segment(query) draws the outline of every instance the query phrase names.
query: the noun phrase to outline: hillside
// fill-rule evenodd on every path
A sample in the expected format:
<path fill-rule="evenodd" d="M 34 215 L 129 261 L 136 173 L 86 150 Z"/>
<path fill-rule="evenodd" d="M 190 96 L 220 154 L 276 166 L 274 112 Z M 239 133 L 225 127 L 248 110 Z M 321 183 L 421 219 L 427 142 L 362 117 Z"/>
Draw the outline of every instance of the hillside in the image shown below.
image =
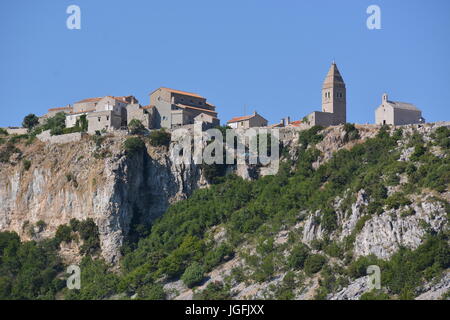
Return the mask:
<path fill-rule="evenodd" d="M 22 137 L 1 136 L 0 189 L 0 292 L 1 298 L 136 299 L 321 299 L 442 298 L 450 287 L 450 253 L 448 236 L 450 164 L 449 160 L 450 128 L 441 125 L 427 124 L 397 128 L 349 125 L 284 133 L 281 168 L 276 176 L 255 177 L 253 168 L 229 168 L 225 170 L 193 165 L 175 165 L 172 160 L 173 146 L 156 146 L 147 139 L 114 136 L 86 138 L 79 142 L 60 145 L 45 144 Z M 80 262 L 82 273 L 82 290 L 64 289 L 65 266 Z M 370 264 L 381 267 L 381 290 L 368 292 L 366 270 Z"/>

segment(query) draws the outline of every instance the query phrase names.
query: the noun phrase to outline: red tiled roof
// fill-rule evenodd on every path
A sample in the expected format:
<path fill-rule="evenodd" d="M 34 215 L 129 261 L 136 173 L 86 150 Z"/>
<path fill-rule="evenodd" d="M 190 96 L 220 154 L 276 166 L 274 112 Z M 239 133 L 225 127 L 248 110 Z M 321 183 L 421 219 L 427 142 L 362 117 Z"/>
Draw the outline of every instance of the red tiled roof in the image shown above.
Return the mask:
<path fill-rule="evenodd" d="M 76 104 L 81 103 L 96 102 L 102 99 L 102 97 L 99 97 L 95 98 L 89 98 L 81 100 L 82 101 L 75 102 Z"/>
<path fill-rule="evenodd" d="M 289 126 L 293 126 L 296 127 L 300 125 L 301 125 L 302 121 L 300 120 L 296 120 L 298 121 L 293 121 L 289 123 Z"/>
<path fill-rule="evenodd" d="M 161 87 L 156 90 L 152 92 L 152 93 L 160 89 L 163 90 L 168 91 L 172 93 L 180 94 L 194 97 L 198 98 L 205 99 L 205 98 L 195 93 L 188 92 L 174 89 L 163 87 Z"/>
<path fill-rule="evenodd" d="M 49 112 L 52 111 L 69 110 L 73 108 L 69 106 L 68 106 L 66 107 L 62 107 L 52 108 L 48 109 Z"/>
<path fill-rule="evenodd" d="M 74 113 L 73 111 L 69 113 L 69 114 L 73 115 L 87 113 L 91 112 L 95 112 L 97 110 L 95 109 L 91 109 L 87 110 Z"/>
<path fill-rule="evenodd" d="M 231 123 L 243 121 L 253 118 L 256 115 L 251 115 L 249 116 L 235 117 L 228 121 L 227 123 Z"/>
<path fill-rule="evenodd" d="M 217 112 L 207 109 L 195 107 L 181 104 L 177 104 L 177 106 L 182 108 L 185 109 L 190 109 L 197 110 L 207 113 L 211 113 L 217 115 Z"/>
<path fill-rule="evenodd" d="M 76 102 L 77 104 L 81 103 L 96 102 L 97 102 L 106 97 L 109 97 L 123 103 L 127 103 L 126 100 L 126 99 L 128 96 L 117 97 L 113 96 L 105 96 L 103 97 L 89 98 L 81 100 L 81 101 Z"/>
<path fill-rule="evenodd" d="M 156 107 L 153 105 L 149 105 L 145 106 L 142 106 L 141 109 L 150 109 Z"/>

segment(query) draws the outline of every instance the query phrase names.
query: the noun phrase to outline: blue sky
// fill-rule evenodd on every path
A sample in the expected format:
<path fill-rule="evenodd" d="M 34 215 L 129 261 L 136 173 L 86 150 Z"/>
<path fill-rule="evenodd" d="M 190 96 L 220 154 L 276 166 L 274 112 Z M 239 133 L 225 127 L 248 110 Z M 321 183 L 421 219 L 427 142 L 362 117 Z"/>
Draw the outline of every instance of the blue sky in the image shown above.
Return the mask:
<path fill-rule="evenodd" d="M 421 108 L 427 121 L 449 120 L 450 84 L 450 0 L 409 1 L 353 0 L 338 1 L 330 0 L 213 0 L 116 1 L 110 0 L 2 0 L 0 4 L 0 95 L 0 126 L 19 125 L 27 113 L 44 114 L 48 108 L 63 106 L 85 98 L 109 95 L 135 95 L 144 106 L 149 103 L 148 93 L 161 86 L 199 93 L 216 105 L 222 124 L 232 117 L 256 110 L 273 123 L 286 116 L 298 120 L 311 111 L 320 110 L 322 83 L 332 60 L 336 60 L 347 86 L 348 122 L 374 123 L 374 109 L 379 105 L 382 93 L 386 90 L 392 100 L 411 102 Z M 380 5 L 382 30 L 369 30 L 366 26 L 366 8 L 372 4 Z M 71 3 L 81 7 L 81 30 L 66 29 L 66 9 Z"/>

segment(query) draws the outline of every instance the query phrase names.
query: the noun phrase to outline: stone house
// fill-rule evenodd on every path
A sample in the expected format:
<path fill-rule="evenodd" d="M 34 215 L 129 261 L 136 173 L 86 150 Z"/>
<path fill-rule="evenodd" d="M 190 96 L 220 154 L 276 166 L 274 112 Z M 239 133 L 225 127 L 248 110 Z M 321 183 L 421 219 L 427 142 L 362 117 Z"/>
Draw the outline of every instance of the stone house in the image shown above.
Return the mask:
<path fill-rule="evenodd" d="M 107 110 L 103 111 L 99 111 L 90 113 L 87 114 L 88 126 L 88 134 L 96 134 L 96 132 L 106 131 L 107 132 L 113 130 L 119 130 L 122 126 L 122 118 L 120 114 L 115 112 L 112 110 Z"/>
<path fill-rule="evenodd" d="M 345 83 L 335 63 L 333 62 L 327 74 L 322 87 L 322 111 L 315 111 L 306 116 L 308 124 L 312 126 L 316 125 L 325 126 L 337 125 L 346 123 L 346 88 Z"/>
<path fill-rule="evenodd" d="M 195 118 L 202 113 L 217 118 L 217 112 L 215 112 L 215 106 L 207 102 L 207 99 L 197 94 L 163 87 L 157 89 L 150 94 L 150 105 L 154 107 L 153 115 L 154 117 L 153 121 L 155 128 L 164 128 L 171 129 L 190 124 L 194 124 Z"/>
<path fill-rule="evenodd" d="M 422 112 L 417 107 L 412 104 L 403 102 L 396 102 L 388 100 L 388 96 L 385 92 L 382 97 L 382 102 L 380 106 L 376 109 L 375 114 L 375 120 L 376 124 L 382 125 L 386 124 L 391 125 L 404 125 L 411 124 L 424 123 L 425 120 L 422 116 Z"/>
<path fill-rule="evenodd" d="M 203 113 L 200 114 L 194 118 L 194 123 L 200 123 L 202 127 L 202 130 L 205 130 L 216 127 L 220 125 L 220 120 L 215 117 L 209 114 Z"/>
<path fill-rule="evenodd" d="M 255 111 L 253 111 L 255 112 L 251 115 L 233 118 L 227 122 L 228 126 L 234 129 L 246 129 L 254 127 L 265 127 L 268 125 L 268 121 L 263 117 L 260 115 Z"/>
<path fill-rule="evenodd" d="M 154 110 L 155 110 L 154 106 L 150 105 L 146 106 L 142 106 L 138 104 L 132 103 L 134 104 L 129 104 L 127 107 L 127 126 L 134 119 L 138 120 L 143 124 L 146 129 L 152 129 L 154 126 Z"/>
<path fill-rule="evenodd" d="M 91 98 L 85 99 L 74 103 L 71 112 L 66 115 L 66 128 L 74 127 L 79 119 L 83 115 L 87 115 L 88 121 L 93 124 L 93 130 L 89 129 L 90 132 L 94 132 L 100 129 L 100 131 L 104 129 L 108 131 L 114 129 L 118 129 L 127 125 L 127 104 L 134 104 L 138 103 L 137 99 L 133 96 L 113 97 L 115 96 L 104 96 L 106 97 Z M 94 118 L 99 111 L 101 113 L 97 115 L 97 121 L 94 121 L 93 116 Z"/>

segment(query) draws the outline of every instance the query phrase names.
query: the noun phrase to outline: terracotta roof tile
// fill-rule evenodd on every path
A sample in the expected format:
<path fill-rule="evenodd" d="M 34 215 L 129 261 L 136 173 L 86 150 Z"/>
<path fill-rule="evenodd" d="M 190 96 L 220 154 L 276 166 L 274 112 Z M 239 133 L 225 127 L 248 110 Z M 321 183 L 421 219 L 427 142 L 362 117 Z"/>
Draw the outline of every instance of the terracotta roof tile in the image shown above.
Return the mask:
<path fill-rule="evenodd" d="M 76 102 L 76 104 L 82 103 L 95 102 L 96 102 L 102 99 L 102 97 L 97 97 L 95 98 L 90 98 L 84 99 L 80 101 Z"/>
<path fill-rule="evenodd" d="M 172 93 L 180 94 L 194 97 L 198 98 L 205 99 L 205 98 L 195 93 L 188 92 L 174 89 L 163 87 L 161 87 L 154 91 L 154 92 L 160 89 L 163 90 L 168 91 Z"/>
<path fill-rule="evenodd" d="M 293 121 L 289 123 L 289 126 L 293 126 L 296 127 L 301 125 L 302 123 L 302 121 L 300 120 L 296 120 L 298 121 Z"/>
<path fill-rule="evenodd" d="M 235 117 L 228 121 L 227 123 L 233 123 L 235 122 L 244 121 L 252 118 L 256 115 L 248 115 L 250 116 Z"/>
<path fill-rule="evenodd" d="M 52 108 L 48 109 L 49 112 L 52 111 L 69 110 L 70 110 L 73 108 L 69 106 L 66 107 L 62 107 Z"/>
<path fill-rule="evenodd" d="M 217 112 L 216 112 L 212 110 L 201 108 L 185 105 L 181 104 L 177 104 L 177 106 L 182 108 L 185 109 L 190 109 L 202 111 L 202 112 L 216 114 L 217 116 Z"/>

